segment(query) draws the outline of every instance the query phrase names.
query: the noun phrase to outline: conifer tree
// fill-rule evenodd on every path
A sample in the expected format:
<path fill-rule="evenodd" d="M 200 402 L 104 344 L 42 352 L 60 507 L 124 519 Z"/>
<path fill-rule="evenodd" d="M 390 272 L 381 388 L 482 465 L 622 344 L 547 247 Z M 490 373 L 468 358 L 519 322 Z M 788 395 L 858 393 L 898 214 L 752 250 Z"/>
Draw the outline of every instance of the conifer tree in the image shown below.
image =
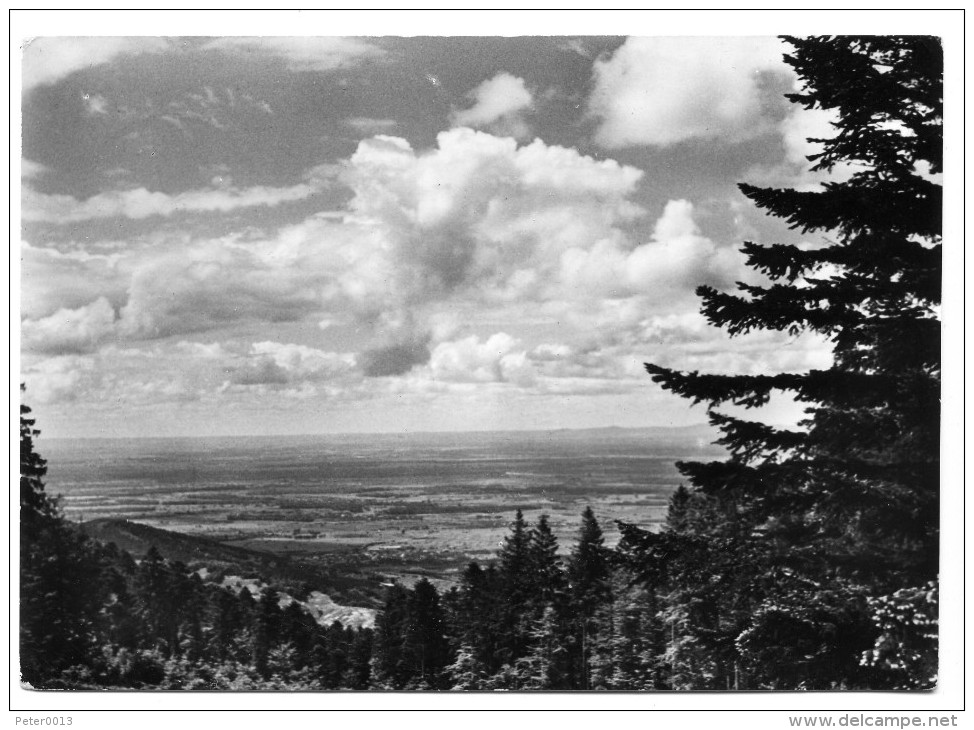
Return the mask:
<path fill-rule="evenodd" d="M 149 548 L 139 566 L 135 581 L 136 593 L 139 606 L 139 614 L 147 630 L 146 634 L 151 648 L 160 649 L 166 659 L 180 652 L 179 639 L 180 609 L 177 576 L 154 545 Z"/>
<path fill-rule="evenodd" d="M 56 523 L 61 519 L 56 501 L 45 492 L 43 479 L 47 472 L 47 463 L 35 450 L 34 440 L 41 434 L 35 427 L 35 419 L 30 416 L 31 410 L 27 405 L 20 403 L 20 500 L 21 542 L 22 548 L 31 541 L 35 539 L 42 528 Z M 26 389 L 21 385 L 22 392 Z"/>
<path fill-rule="evenodd" d="M 253 604 L 249 591 L 241 591 L 240 596 L 235 595 L 230 588 L 220 588 L 213 594 L 213 630 L 210 642 L 210 654 L 221 662 L 244 660 L 245 657 L 237 651 L 240 638 L 250 624 L 249 611 L 253 607 L 243 604 L 244 595 Z"/>
<path fill-rule="evenodd" d="M 279 643 L 282 617 L 282 612 L 279 604 L 280 596 L 275 588 L 268 586 L 262 592 L 257 604 L 255 619 L 252 658 L 254 668 L 266 679 L 270 676 L 271 668 L 269 662 L 272 650 L 276 649 Z"/>
<path fill-rule="evenodd" d="M 22 678 L 34 686 L 43 686 L 69 667 L 87 664 L 94 654 L 103 596 L 98 579 L 102 567 L 85 538 L 66 524 L 56 501 L 46 493 L 43 479 L 46 473 L 46 462 L 36 450 L 34 441 L 39 435 L 29 407 L 20 404 L 20 614 L 19 639 Z"/>
<path fill-rule="evenodd" d="M 513 665 L 515 660 L 523 655 L 527 647 L 530 618 L 527 614 L 528 604 L 532 591 L 529 556 L 529 530 L 522 511 L 518 508 L 509 534 L 505 539 L 499 553 L 499 570 L 503 602 L 501 608 L 500 623 L 502 663 Z"/>
<path fill-rule="evenodd" d="M 446 672 L 451 682 L 450 689 L 457 690 L 481 690 L 486 676 L 483 665 L 476 657 L 474 648 L 466 644 L 462 644 L 458 650 L 454 662 L 446 668 Z"/>
<path fill-rule="evenodd" d="M 609 551 L 605 548 L 603 534 L 592 509 L 589 505 L 584 511 L 578 539 L 572 550 L 568 566 L 568 575 L 573 604 L 576 610 L 588 616 L 594 615 L 596 609 L 610 594 L 610 572 L 608 556 Z"/>
<path fill-rule="evenodd" d="M 438 592 L 433 584 L 424 578 L 416 583 L 409 596 L 407 605 L 408 617 L 403 647 L 411 678 L 420 680 L 424 685 L 434 689 L 447 689 L 443 671 L 452 661 L 444 632 L 445 626 Z"/>
<path fill-rule="evenodd" d="M 665 525 L 666 530 L 677 533 L 683 532 L 687 528 L 690 517 L 690 511 L 692 508 L 692 497 L 689 491 L 683 484 L 680 484 L 671 496 L 669 501 Z"/>
<path fill-rule="evenodd" d="M 492 565 L 484 569 L 474 562 L 469 564 L 462 574 L 452 627 L 456 649 L 467 645 L 473 657 L 473 661 L 479 666 L 478 671 L 489 676 L 501 667 L 501 642 L 503 638 L 498 630 L 502 609 L 500 591 L 500 579 L 496 568 Z"/>
<path fill-rule="evenodd" d="M 375 631 L 372 675 L 375 686 L 380 689 L 401 689 L 410 677 L 403 646 L 408 623 L 408 590 L 397 582 L 388 589 L 383 609 L 377 617 Z"/>
<path fill-rule="evenodd" d="M 370 666 L 373 648 L 374 630 L 364 628 L 353 632 L 348 650 L 349 664 L 341 685 L 343 689 L 363 690 L 368 688 L 370 679 L 371 668 Z"/>
<path fill-rule="evenodd" d="M 743 633 L 722 640 L 725 653 L 753 666 L 756 686 L 811 688 L 890 686 L 882 674 L 868 671 L 863 660 L 879 634 L 869 603 L 908 588 L 923 591 L 937 580 L 938 560 L 941 243 L 942 95 L 943 53 L 934 37 L 786 37 L 795 50 L 785 58 L 804 85 L 788 98 L 806 108 L 832 111 L 834 135 L 818 141 L 823 151 L 810 157 L 813 170 L 826 173 L 845 165 L 852 175 L 813 191 L 739 186 L 746 197 L 796 230 L 835 238 L 819 246 L 745 243 L 746 263 L 769 279 L 768 285 L 739 284 L 738 295 L 700 287 L 707 321 L 736 335 L 758 329 L 818 333 L 832 342 L 832 366 L 808 372 L 736 376 L 677 371 L 650 364 L 646 368 L 662 387 L 705 405 L 731 457 L 723 462 L 679 464 L 688 481 L 726 518 L 710 537 L 735 538 L 750 558 L 736 567 L 735 584 L 750 586 L 751 620 Z M 781 429 L 728 414 L 721 406 L 760 407 L 778 390 L 806 405 L 806 418 L 798 429 Z M 930 686 L 935 679 L 915 676 L 915 686 Z"/>
<path fill-rule="evenodd" d="M 114 543 L 110 543 L 105 551 L 99 581 L 103 586 L 108 597 L 102 613 L 103 617 L 102 635 L 111 646 L 136 649 L 140 641 L 140 625 L 138 620 L 136 600 L 129 588 L 128 577 L 120 566 L 121 555 Z"/>
<path fill-rule="evenodd" d="M 597 625 L 594 620 L 599 608 L 611 598 L 608 551 L 605 547 L 603 533 L 589 505 L 584 511 L 578 539 L 571 553 L 568 565 L 568 575 L 574 638 L 573 657 L 575 683 L 579 689 L 591 689 L 590 676 L 590 662 L 593 652 L 592 641 L 597 632 Z"/>
<path fill-rule="evenodd" d="M 531 590 L 530 561 L 529 555 L 530 541 L 530 533 L 522 512 L 519 508 L 510 529 L 510 534 L 506 537 L 498 555 L 499 559 L 499 565 L 504 585 L 505 594 L 511 604 L 519 605 L 525 602 Z"/>
<path fill-rule="evenodd" d="M 612 599 L 602 605 L 596 614 L 596 635 L 592 640 L 592 685 L 594 689 L 632 690 L 663 689 L 657 680 L 657 667 L 662 653 L 655 602 L 649 589 L 635 582 L 626 571 L 620 570 L 612 574 Z"/>
<path fill-rule="evenodd" d="M 559 621 L 554 608 L 549 605 L 539 617 L 532 622 L 530 631 L 531 647 L 527 654 L 516 662 L 515 671 L 517 678 L 517 688 L 527 690 L 542 690 L 565 689 L 563 670 L 564 662 L 562 658 L 566 650 L 560 639 Z"/>
<path fill-rule="evenodd" d="M 563 596 L 566 584 L 564 570 L 558 555 L 558 545 L 557 540 L 551 529 L 547 515 L 542 513 L 534 527 L 530 530 L 528 538 L 528 570 L 531 577 L 531 598 L 535 606 L 537 614 L 543 613 L 546 606 L 554 606 Z"/>

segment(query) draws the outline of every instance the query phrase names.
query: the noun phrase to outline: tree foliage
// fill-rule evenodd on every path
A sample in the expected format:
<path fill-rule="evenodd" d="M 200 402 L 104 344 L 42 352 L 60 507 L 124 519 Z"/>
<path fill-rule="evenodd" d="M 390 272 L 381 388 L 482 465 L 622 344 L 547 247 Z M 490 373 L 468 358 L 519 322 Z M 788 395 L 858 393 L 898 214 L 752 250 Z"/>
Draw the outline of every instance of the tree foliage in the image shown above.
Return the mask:
<path fill-rule="evenodd" d="M 937 38 L 913 37 L 786 37 L 795 50 L 786 58 L 804 86 L 788 98 L 806 108 L 832 111 L 834 135 L 817 141 L 823 151 L 810 157 L 813 170 L 826 173 L 844 169 L 847 177 L 824 183 L 819 191 L 739 187 L 750 201 L 804 233 L 824 233 L 835 239 L 819 246 L 744 243 L 748 266 L 767 277 L 766 285 L 740 284 L 738 294 L 701 286 L 702 310 L 709 322 L 736 336 L 756 329 L 819 333 L 832 344 L 832 366 L 811 372 L 740 376 L 681 372 L 648 363 L 653 380 L 674 393 L 705 404 L 731 458 L 723 462 L 679 464 L 697 494 L 720 519 L 719 526 L 690 531 L 714 538 L 734 539 L 743 551 L 737 568 L 750 609 L 743 632 L 722 638 L 712 649 L 751 666 L 757 685 L 820 688 L 835 686 L 882 686 L 884 679 L 864 657 L 879 631 L 869 606 L 896 592 L 936 582 L 938 565 L 941 232 L 942 108 L 942 51 Z M 797 430 L 776 428 L 727 413 L 726 406 L 759 407 L 777 390 L 806 405 L 806 417 Z M 760 571 L 777 577 L 764 588 Z"/>

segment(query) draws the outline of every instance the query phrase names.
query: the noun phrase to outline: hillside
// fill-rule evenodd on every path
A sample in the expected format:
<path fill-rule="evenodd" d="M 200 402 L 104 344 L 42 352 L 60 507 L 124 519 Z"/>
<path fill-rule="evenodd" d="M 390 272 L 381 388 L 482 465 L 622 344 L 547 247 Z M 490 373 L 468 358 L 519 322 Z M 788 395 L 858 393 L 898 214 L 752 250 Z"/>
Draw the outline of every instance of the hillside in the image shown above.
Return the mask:
<path fill-rule="evenodd" d="M 103 518 L 80 523 L 77 528 L 89 537 L 105 543 L 113 543 L 138 559 L 154 546 L 164 558 L 173 561 L 180 561 L 193 568 L 206 568 L 209 573 L 259 578 L 297 596 L 303 596 L 316 591 L 325 592 L 342 602 L 367 606 L 379 606 L 382 589 L 380 576 L 353 576 L 339 573 L 309 562 L 226 544 L 211 539 L 170 531 L 123 519 Z"/>
<path fill-rule="evenodd" d="M 178 533 L 123 519 L 103 518 L 84 522 L 79 525 L 80 531 L 92 538 L 106 543 L 113 542 L 121 549 L 129 552 L 136 557 L 143 556 L 153 545 L 166 559 L 182 561 L 187 564 L 204 563 L 213 570 L 223 563 L 235 566 L 251 565 L 275 570 L 282 559 L 248 549 L 224 544 L 215 540 Z"/>

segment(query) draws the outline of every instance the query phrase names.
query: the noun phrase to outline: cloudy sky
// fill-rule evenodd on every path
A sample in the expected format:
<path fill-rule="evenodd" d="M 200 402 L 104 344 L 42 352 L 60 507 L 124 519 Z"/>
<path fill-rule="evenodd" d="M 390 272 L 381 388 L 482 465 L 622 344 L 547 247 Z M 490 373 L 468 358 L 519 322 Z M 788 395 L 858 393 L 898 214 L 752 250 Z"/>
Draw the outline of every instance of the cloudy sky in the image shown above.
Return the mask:
<path fill-rule="evenodd" d="M 732 340 L 700 318 L 694 287 L 754 280 L 736 250 L 742 241 L 797 241 L 796 236 L 754 208 L 736 189 L 736 182 L 813 187 L 818 182 L 806 173 L 807 136 L 828 135 L 828 118 L 795 108 L 782 97 L 796 82 L 781 58 L 787 47 L 772 37 L 280 38 L 38 38 L 24 49 L 22 110 L 21 379 L 46 435 L 170 435 L 680 425 L 704 421 L 704 413 L 652 384 L 642 362 L 721 372 L 775 372 L 827 365 L 828 350 L 817 340 L 762 332 Z"/>

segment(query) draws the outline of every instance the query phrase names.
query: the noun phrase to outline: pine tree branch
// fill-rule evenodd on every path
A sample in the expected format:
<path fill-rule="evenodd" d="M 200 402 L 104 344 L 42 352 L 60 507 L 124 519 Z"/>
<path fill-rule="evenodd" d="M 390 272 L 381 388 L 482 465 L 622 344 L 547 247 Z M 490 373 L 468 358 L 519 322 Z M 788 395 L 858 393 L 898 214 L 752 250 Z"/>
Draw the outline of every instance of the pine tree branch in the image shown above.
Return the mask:
<path fill-rule="evenodd" d="M 741 192 L 758 206 L 787 221 L 790 228 L 806 233 L 817 230 L 838 231 L 845 236 L 855 235 L 871 230 L 887 230 L 899 236 L 918 236 L 929 238 L 939 236 L 942 226 L 943 193 L 939 185 L 918 177 L 909 188 L 900 184 L 879 185 L 855 179 L 845 183 L 826 183 L 821 192 L 801 191 L 785 189 L 760 188 L 744 183 L 738 185 Z"/>
<path fill-rule="evenodd" d="M 710 407 L 729 402 L 735 405 L 750 408 L 766 405 L 773 391 L 791 392 L 799 402 L 826 404 L 834 408 L 892 408 L 902 404 L 902 393 L 909 393 L 924 407 L 934 406 L 939 402 L 940 382 L 923 372 L 912 372 L 904 374 L 855 372 L 844 369 L 814 370 L 804 373 L 784 373 L 773 375 L 719 375 L 677 371 L 646 363 L 645 368 L 654 381 L 666 389 L 691 400 L 694 404 L 705 403 Z"/>
<path fill-rule="evenodd" d="M 940 245 L 927 245 L 902 237 L 866 233 L 842 244 L 834 244 L 816 249 L 804 249 L 794 245 L 776 244 L 765 246 L 746 241 L 741 249 L 747 258 L 747 265 L 762 272 L 774 280 L 781 279 L 792 282 L 825 266 L 836 268 L 865 276 L 880 276 L 892 280 L 899 280 L 905 283 L 905 290 L 919 298 L 939 303 L 942 274 L 942 253 Z"/>

